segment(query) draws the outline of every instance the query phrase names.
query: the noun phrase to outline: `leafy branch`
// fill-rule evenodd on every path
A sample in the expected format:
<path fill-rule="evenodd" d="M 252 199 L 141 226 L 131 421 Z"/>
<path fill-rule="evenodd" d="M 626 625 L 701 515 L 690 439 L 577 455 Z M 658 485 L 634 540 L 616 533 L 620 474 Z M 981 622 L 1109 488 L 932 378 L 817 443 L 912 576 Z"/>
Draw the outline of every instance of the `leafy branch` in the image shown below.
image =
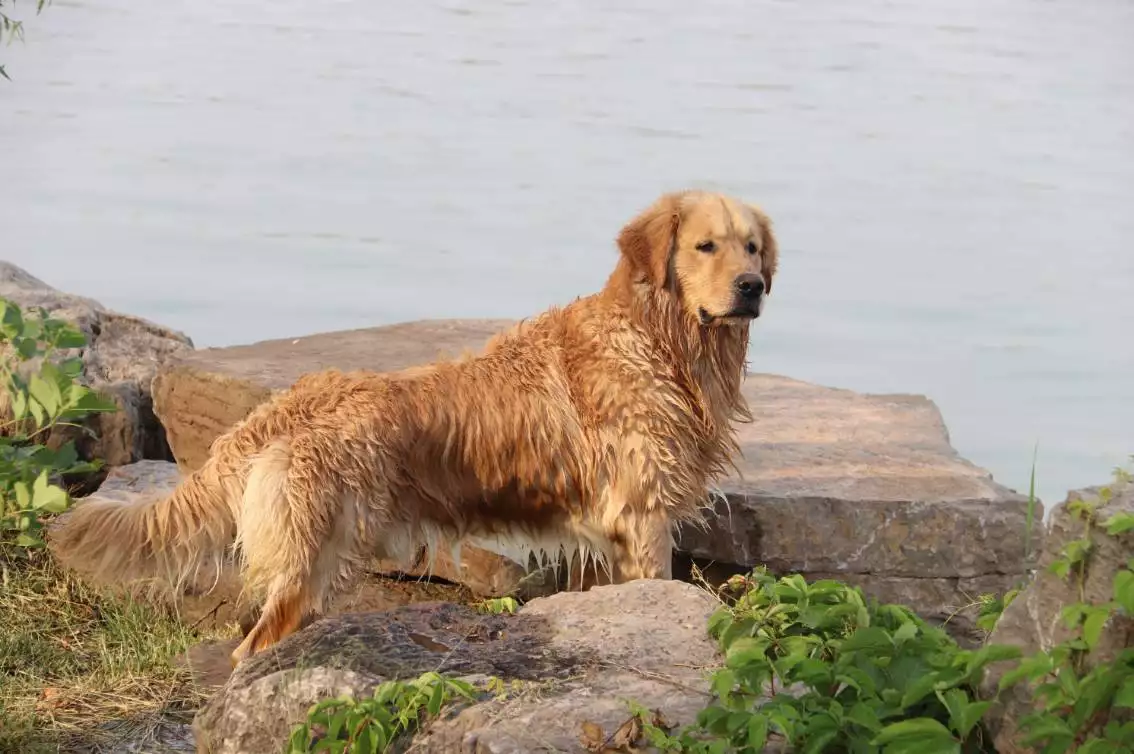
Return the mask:
<path fill-rule="evenodd" d="M 116 411 L 117 406 L 79 382 L 83 367 L 80 357 L 60 358 L 62 351 L 82 348 L 87 342 L 84 334 L 66 322 L 52 318 L 41 308 L 26 314 L 13 303 L 0 298 L 0 397 L 8 406 L 0 424 L 0 543 L 28 548 L 43 547 L 41 515 L 61 513 L 71 505 L 70 495 L 59 483 L 65 475 L 89 473 L 101 467 L 98 463 L 80 461 L 73 440 L 57 442 L 52 431 L 65 426 L 87 431 L 80 421 L 94 413 Z"/>
<path fill-rule="evenodd" d="M 5 5 L 14 5 L 16 0 L 0 0 L 0 42 L 9 44 L 14 40 L 24 40 L 23 21 L 12 18 L 4 9 Z M 36 14 L 38 15 L 51 0 L 36 0 Z M 0 77 L 11 80 L 3 65 L 0 65 Z"/>

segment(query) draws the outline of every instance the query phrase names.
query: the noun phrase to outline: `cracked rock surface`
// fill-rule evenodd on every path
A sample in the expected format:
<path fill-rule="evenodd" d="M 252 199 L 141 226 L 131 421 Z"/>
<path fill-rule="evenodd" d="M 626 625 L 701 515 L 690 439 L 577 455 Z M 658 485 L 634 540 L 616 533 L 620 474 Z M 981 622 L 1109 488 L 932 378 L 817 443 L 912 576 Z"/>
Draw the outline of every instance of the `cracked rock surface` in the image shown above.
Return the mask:
<path fill-rule="evenodd" d="M 719 664 L 718 654 L 705 626 L 716 600 L 695 586 L 676 581 L 644 580 L 532 600 L 515 615 L 488 616 L 451 604 L 410 605 L 387 612 L 326 618 L 239 666 L 223 689 L 198 713 L 193 725 L 200 754 L 253 754 L 280 750 L 293 724 L 302 720 L 310 704 L 329 694 L 368 695 L 382 680 L 407 679 L 431 669 L 474 680 L 493 675 L 505 681 L 509 695 L 454 709 L 414 740 L 414 752 L 490 752 L 506 754 L 544 750 L 582 752 L 579 738 L 583 721 L 595 723 L 611 733 L 629 717 L 628 699 L 662 711 L 672 724 L 688 724 L 708 699 L 707 673 Z"/>

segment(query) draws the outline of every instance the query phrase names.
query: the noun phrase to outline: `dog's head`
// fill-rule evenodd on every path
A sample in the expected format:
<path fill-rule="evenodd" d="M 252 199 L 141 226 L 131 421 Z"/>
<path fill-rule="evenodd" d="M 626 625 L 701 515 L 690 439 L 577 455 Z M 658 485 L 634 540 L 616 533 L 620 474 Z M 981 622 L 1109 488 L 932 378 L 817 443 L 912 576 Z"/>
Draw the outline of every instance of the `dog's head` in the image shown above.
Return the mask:
<path fill-rule="evenodd" d="M 664 195 L 624 227 L 618 238 L 618 244 L 636 279 L 679 297 L 686 312 L 705 325 L 726 325 L 745 324 L 762 313 L 777 268 L 778 248 L 769 217 L 756 206 L 725 195 L 692 191 Z"/>

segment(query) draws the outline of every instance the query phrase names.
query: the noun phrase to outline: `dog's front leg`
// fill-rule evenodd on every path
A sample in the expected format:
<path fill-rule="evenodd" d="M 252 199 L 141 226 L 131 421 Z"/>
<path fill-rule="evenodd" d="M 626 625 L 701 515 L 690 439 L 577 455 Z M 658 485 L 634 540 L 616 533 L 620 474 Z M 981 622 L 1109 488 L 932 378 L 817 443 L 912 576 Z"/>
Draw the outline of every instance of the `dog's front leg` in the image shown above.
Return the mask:
<path fill-rule="evenodd" d="M 667 580 L 672 578 L 673 534 L 669 518 L 663 508 L 649 511 L 640 511 L 627 508 L 609 527 L 608 535 L 613 545 L 613 581 L 619 583 L 645 578 Z"/>

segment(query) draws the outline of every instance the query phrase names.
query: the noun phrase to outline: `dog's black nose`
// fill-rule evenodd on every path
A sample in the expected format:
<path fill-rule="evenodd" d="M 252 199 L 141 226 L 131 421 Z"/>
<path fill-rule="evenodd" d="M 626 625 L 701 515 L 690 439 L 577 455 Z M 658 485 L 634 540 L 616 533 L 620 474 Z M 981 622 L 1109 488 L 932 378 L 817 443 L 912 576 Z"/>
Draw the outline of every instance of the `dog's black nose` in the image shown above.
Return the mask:
<path fill-rule="evenodd" d="M 736 287 L 741 296 L 747 299 L 758 299 L 763 293 L 765 289 L 765 284 L 761 275 L 748 273 L 738 276 L 735 282 Z"/>

